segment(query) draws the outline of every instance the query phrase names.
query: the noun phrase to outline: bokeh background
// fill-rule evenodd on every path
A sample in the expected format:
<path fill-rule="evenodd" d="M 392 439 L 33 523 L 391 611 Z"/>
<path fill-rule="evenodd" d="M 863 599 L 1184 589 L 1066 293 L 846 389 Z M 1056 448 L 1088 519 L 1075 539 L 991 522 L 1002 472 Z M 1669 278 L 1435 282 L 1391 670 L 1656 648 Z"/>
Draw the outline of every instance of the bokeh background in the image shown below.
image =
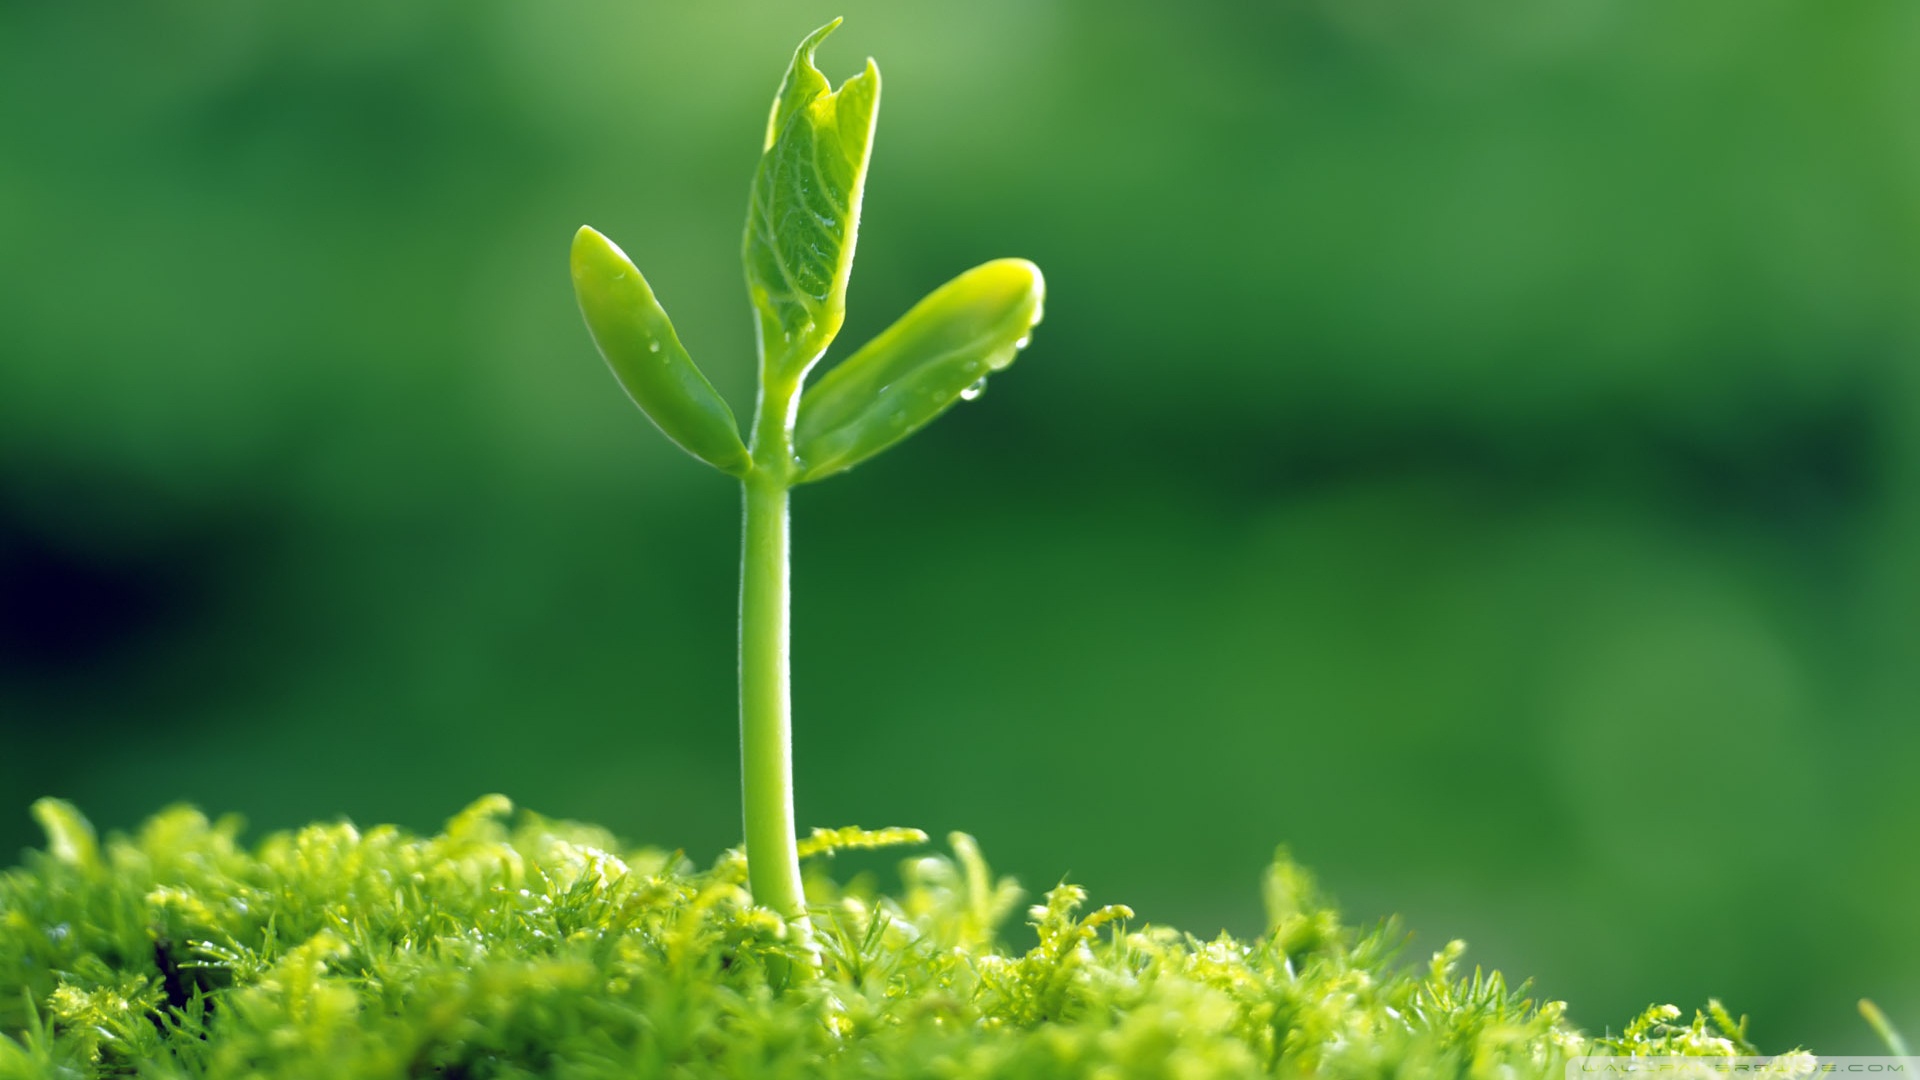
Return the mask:
<path fill-rule="evenodd" d="M 743 416 L 751 409 L 751 332 L 736 251 L 768 99 L 796 40 L 835 13 L 850 17 L 821 55 L 836 81 L 874 54 L 887 82 L 844 344 L 858 344 L 956 271 L 1003 254 L 1040 262 L 1052 294 L 1034 348 L 987 393 L 881 459 L 796 497 L 797 746 L 801 821 L 964 829 L 1035 891 L 1067 876 L 1159 923 L 1256 933 L 1260 869 L 1284 841 L 1362 921 L 1404 913 L 1423 952 L 1457 935 L 1603 1031 L 1650 1002 L 1725 998 L 1767 1047 L 1871 1052 L 1854 1000 L 1868 994 L 1920 1029 L 1920 724 L 1920 8 L 1910 4 L 1310 1 L 1187 7 L 1108 0 L 683 4 L 161 0 L 141 4 L 0 2 L 0 851 L 36 843 L 26 804 L 58 793 L 116 829 L 183 798 L 276 829 L 318 817 L 430 827 L 483 791 L 708 859 L 738 838 L 733 638 L 737 492 L 660 439 L 616 390 L 578 323 L 564 263 L 572 229 L 593 222 L 646 269 L 694 354 Z"/>

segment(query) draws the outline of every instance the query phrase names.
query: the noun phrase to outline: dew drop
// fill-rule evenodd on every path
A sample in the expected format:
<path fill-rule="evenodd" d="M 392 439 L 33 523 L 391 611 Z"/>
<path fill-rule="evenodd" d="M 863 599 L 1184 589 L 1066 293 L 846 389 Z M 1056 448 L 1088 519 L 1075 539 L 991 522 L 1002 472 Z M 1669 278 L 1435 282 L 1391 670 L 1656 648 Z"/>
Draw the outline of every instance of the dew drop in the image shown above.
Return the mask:
<path fill-rule="evenodd" d="M 1015 341 L 1013 346 L 1015 350 L 1023 350 L 1030 344 L 1031 336 L 1027 335 L 1022 337 Z"/>
<path fill-rule="evenodd" d="M 650 341 L 648 347 L 650 352 L 656 353 L 660 352 L 661 348 L 659 341 Z"/>
<path fill-rule="evenodd" d="M 960 392 L 960 400 L 969 402 L 978 399 L 985 391 L 987 384 L 987 378 L 983 376 Z"/>

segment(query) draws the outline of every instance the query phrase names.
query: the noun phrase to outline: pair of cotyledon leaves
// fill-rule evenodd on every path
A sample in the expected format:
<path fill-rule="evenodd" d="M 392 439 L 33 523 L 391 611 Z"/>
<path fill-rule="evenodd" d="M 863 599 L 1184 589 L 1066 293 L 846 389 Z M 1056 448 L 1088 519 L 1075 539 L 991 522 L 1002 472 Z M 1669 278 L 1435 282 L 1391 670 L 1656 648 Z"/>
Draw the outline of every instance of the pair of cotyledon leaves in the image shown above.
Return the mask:
<path fill-rule="evenodd" d="M 879 93 L 879 74 L 873 63 L 834 91 L 812 62 L 815 48 L 840 23 L 838 19 L 803 40 L 776 97 L 751 194 L 743 250 L 749 293 L 758 316 L 763 392 L 781 390 L 784 400 L 799 386 L 841 328 Z M 1002 259 L 973 268 L 928 295 L 901 319 L 837 365 L 801 395 L 793 432 L 792 482 L 814 481 L 852 466 L 898 442 L 968 395 L 986 376 L 1009 365 L 1041 317 L 1044 283 L 1037 266 L 1020 259 Z M 598 348 L 627 393 L 663 433 L 694 456 L 731 475 L 743 477 L 755 467 L 732 412 L 689 356 L 642 274 L 613 242 L 584 225 L 575 237 L 570 264 L 579 305 Z"/>

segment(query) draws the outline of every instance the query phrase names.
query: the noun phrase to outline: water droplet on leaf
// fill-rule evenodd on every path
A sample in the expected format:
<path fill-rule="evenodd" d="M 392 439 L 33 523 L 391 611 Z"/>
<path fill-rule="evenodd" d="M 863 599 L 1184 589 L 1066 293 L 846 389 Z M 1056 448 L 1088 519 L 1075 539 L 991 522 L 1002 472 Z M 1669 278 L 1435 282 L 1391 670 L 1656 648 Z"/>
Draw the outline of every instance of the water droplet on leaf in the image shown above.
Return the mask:
<path fill-rule="evenodd" d="M 977 399 L 984 393 L 987 385 L 987 378 L 983 376 L 960 392 L 960 400 L 969 402 Z"/>

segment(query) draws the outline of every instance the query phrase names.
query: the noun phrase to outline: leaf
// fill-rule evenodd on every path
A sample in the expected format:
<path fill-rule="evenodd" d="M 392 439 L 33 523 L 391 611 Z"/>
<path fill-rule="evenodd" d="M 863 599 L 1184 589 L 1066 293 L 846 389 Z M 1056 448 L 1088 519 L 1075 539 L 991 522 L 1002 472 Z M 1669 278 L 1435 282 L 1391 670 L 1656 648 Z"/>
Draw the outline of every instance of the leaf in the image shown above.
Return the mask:
<path fill-rule="evenodd" d="M 574 239 L 571 257 L 572 276 L 579 305 L 596 345 L 621 385 L 645 415 L 672 441 L 696 457 L 733 476 L 744 475 L 751 463 L 731 410 L 690 358 L 643 275 L 614 243 L 590 227 L 582 226 Z"/>
<path fill-rule="evenodd" d="M 802 398 L 795 435 L 801 482 L 820 479 L 850 467 L 900 441 L 979 388 L 985 377 L 1010 365 L 1042 315 L 1044 280 L 1036 265 L 1021 259 L 1002 259 L 969 270 L 926 297 L 897 322 L 823 376 Z"/>
<path fill-rule="evenodd" d="M 879 96 L 879 74 L 873 62 L 834 92 L 812 61 L 818 44 L 840 24 L 837 19 L 808 36 L 799 47 L 772 107 L 763 153 L 753 183 L 743 245 L 743 258 L 750 295 L 759 315 L 760 343 L 766 376 L 797 383 L 836 335 L 844 319 L 845 295 L 853 254 Z"/>

